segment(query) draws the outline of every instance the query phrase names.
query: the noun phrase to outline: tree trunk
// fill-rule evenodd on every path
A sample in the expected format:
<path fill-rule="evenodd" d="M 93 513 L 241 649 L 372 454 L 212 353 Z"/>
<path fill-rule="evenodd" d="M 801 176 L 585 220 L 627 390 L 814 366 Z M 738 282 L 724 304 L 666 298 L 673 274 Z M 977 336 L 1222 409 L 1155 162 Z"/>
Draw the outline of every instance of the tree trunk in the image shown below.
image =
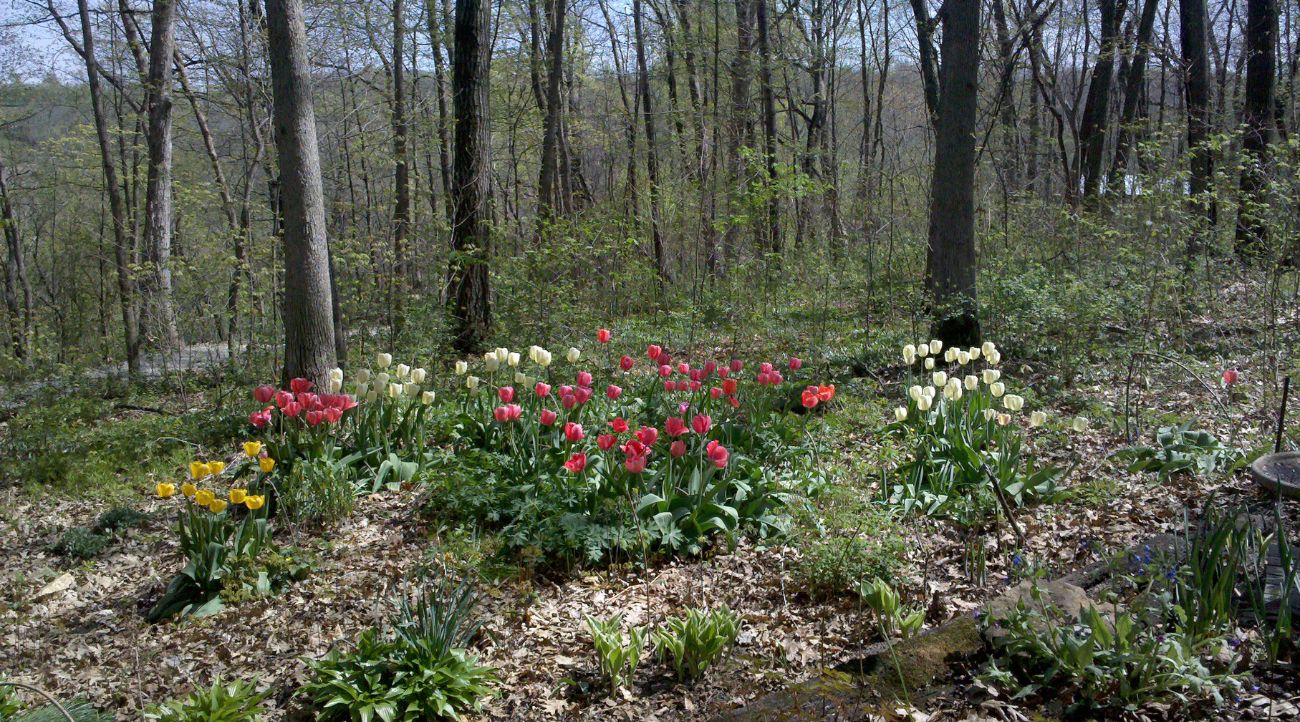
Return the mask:
<path fill-rule="evenodd" d="M 558 179 L 560 135 L 560 126 L 563 109 L 561 99 L 561 82 L 563 78 L 563 52 L 565 16 L 568 0 L 550 0 L 550 25 L 547 43 L 548 59 L 543 142 L 538 192 L 538 229 L 540 234 L 553 220 L 560 198 Z"/>
<path fill-rule="evenodd" d="M 1276 0 L 1247 0 L 1247 15 L 1245 49 L 1247 56 L 1243 118 L 1244 134 L 1242 146 L 1244 163 L 1240 183 L 1240 201 L 1235 233 L 1235 251 L 1240 256 L 1259 255 L 1268 239 L 1266 198 L 1264 193 L 1268 180 L 1266 170 L 1269 146 L 1276 141 L 1276 82 L 1277 64 L 1275 51 L 1278 32 L 1278 8 Z"/>
<path fill-rule="evenodd" d="M 1083 116 L 1079 140 L 1082 157 L 1078 166 L 1082 173 L 1083 194 L 1086 199 L 1096 199 L 1100 191 L 1110 104 L 1110 97 L 1120 19 L 1124 9 L 1124 3 L 1118 0 L 1099 0 L 1101 19 L 1101 34 L 1099 50 L 1089 86 Z"/>
<path fill-rule="evenodd" d="M 455 8 L 452 86 L 454 116 L 452 256 L 449 277 L 453 347 L 463 353 L 477 351 L 486 344 L 492 326 L 489 278 L 491 210 L 489 206 L 490 183 L 489 78 L 491 44 L 489 30 L 491 6 L 486 0 L 457 0 Z"/>
<path fill-rule="evenodd" d="M 1146 82 L 1145 70 L 1150 50 L 1155 17 L 1158 4 L 1157 0 L 1145 0 L 1143 6 L 1136 34 L 1132 56 L 1125 82 L 1125 89 L 1118 132 L 1115 157 L 1110 174 L 1109 184 L 1115 192 L 1125 193 L 1125 178 L 1130 165 L 1134 131 L 1133 124 L 1138 120 L 1144 87 Z"/>
<path fill-rule="evenodd" d="M 930 16 L 925 0 L 910 0 L 915 20 L 921 74 L 926 106 L 933 123 L 937 122 L 937 118 L 940 90 L 940 82 L 936 68 L 938 64 L 933 39 L 933 21 Z"/>
<path fill-rule="evenodd" d="M 165 347 L 172 350 L 180 346 L 172 300 L 172 278 L 170 269 L 172 217 L 172 78 L 171 71 L 175 49 L 176 0 L 154 0 L 146 93 L 148 120 L 147 140 L 148 156 L 144 237 L 146 257 L 149 265 L 144 284 L 144 306 L 148 332 L 159 334 Z"/>
<path fill-rule="evenodd" d="M 978 95 L 980 0 L 948 0 L 941 16 L 943 32 L 935 140 L 936 147 L 930 196 L 929 240 L 926 275 L 927 285 L 934 304 L 934 335 L 949 346 L 978 345 L 980 335 L 976 301 L 975 211 L 974 196 Z"/>
<path fill-rule="evenodd" d="M 394 310 L 394 327 L 400 328 L 403 315 L 403 298 L 413 278 L 408 238 L 411 214 L 408 145 L 408 126 L 406 116 L 406 90 L 404 49 L 405 37 L 405 17 L 403 0 L 393 0 L 392 110 L 394 169 L 394 209 L 393 214 L 394 236 L 394 256 L 396 268 Z"/>
<path fill-rule="evenodd" d="M 140 339 L 131 272 L 132 239 L 128 229 L 127 210 L 119 180 L 106 109 L 100 83 L 100 72 L 96 57 L 88 0 L 78 0 L 78 11 L 82 29 L 82 52 L 87 69 L 88 85 L 105 183 L 105 191 L 108 196 L 114 236 L 114 258 L 118 289 L 120 310 L 124 329 L 124 340 L 129 376 L 136 377 L 140 371 Z"/>
<path fill-rule="evenodd" d="M 1206 0 L 1179 0 L 1180 45 L 1184 75 L 1184 95 L 1187 117 L 1187 139 L 1190 170 L 1190 200 L 1194 208 L 1204 215 L 1208 228 L 1213 229 L 1217 220 L 1217 204 L 1208 194 L 1212 184 L 1214 160 L 1212 150 L 1205 145 L 1211 130 L 1209 87 L 1209 69 L 1207 49 L 1207 23 Z M 1189 255 L 1199 251 L 1202 244 L 1199 232 L 1189 235 L 1187 248 Z"/>
<path fill-rule="evenodd" d="M 779 214 L 779 203 L 774 186 L 777 178 L 776 163 L 777 144 L 776 117 L 772 72 L 770 32 L 768 13 L 768 0 L 753 0 L 756 6 L 756 20 L 759 52 L 760 56 L 759 73 L 763 123 L 763 148 L 767 185 L 767 238 L 766 251 L 779 254 L 781 249 Z"/>
<path fill-rule="evenodd" d="M 32 320 L 32 290 L 26 271 L 25 259 L 18 227 L 5 177 L 6 171 L 2 158 L 0 158 L 0 221 L 3 225 L 6 245 L 4 292 L 5 304 L 9 314 L 13 356 L 20 361 L 29 358 Z M 22 293 L 22 304 L 17 298 Z"/>
<path fill-rule="evenodd" d="M 641 0 L 633 0 L 634 29 L 638 84 L 638 93 L 641 97 L 646 140 L 647 176 L 649 187 L 650 216 L 653 254 L 658 276 L 658 281 L 661 294 L 665 291 L 668 280 L 668 268 L 660 224 L 660 196 L 656 133 L 645 46 Z"/>
<path fill-rule="evenodd" d="M 283 317 L 285 338 L 284 378 L 305 377 L 324 388 L 330 370 L 336 366 L 335 331 L 332 306 L 325 210 L 308 60 L 302 0 L 267 0 L 267 22 L 273 102 L 273 130 L 279 162 L 284 263 Z"/>

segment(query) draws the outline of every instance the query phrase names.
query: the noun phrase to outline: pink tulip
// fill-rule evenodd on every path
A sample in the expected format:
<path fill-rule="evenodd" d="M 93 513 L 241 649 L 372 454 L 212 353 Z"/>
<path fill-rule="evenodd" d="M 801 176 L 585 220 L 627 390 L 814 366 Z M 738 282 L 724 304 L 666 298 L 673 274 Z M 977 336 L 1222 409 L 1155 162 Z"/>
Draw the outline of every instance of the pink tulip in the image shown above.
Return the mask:
<path fill-rule="evenodd" d="M 288 391 L 280 390 L 275 393 L 275 400 L 276 406 L 282 410 L 291 402 L 294 400 L 293 394 Z"/>
<path fill-rule="evenodd" d="M 716 440 L 709 442 L 706 448 L 706 453 L 708 458 L 717 468 L 721 469 L 727 466 L 729 458 L 729 451 Z"/>
<path fill-rule="evenodd" d="M 738 373 L 742 370 L 743 366 L 743 362 L 739 359 L 731 359 L 729 366 L 731 373 Z"/>
<path fill-rule="evenodd" d="M 310 391 L 314 385 L 310 380 L 303 378 L 295 378 L 290 381 L 290 389 L 293 393 L 298 394 Z"/>
<path fill-rule="evenodd" d="M 791 357 L 788 362 L 788 368 L 793 371 L 798 370 L 802 367 L 802 360 L 796 357 Z"/>
<path fill-rule="evenodd" d="M 658 440 L 658 432 L 656 428 L 652 427 L 642 427 L 636 431 L 637 440 L 642 444 L 648 447 L 653 445 Z"/>
<path fill-rule="evenodd" d="M 688 374 L 690 370 L 689 364 L 682 362 L 677 365 L 677 372 L 681 374 Z"/>
<path fill-rule="evenodd" d="M 263 404 L 270 402 L 274 398 L 276 391 L 271 385 L 263 384 L 256 387 L 254 391 L 254 399 Z"/>
<path fill-rule="evenodd" d="M 715 400 L 720 399 L 723 394 L 723 390 L 718 387 L 710 387 L 710 397 Z"/>
<path fill-rule="evenodd" d="M 685 442 L 679 439 L 675 441 L 670 445 L 669 452 L 673 458 L 679 458 L 685 454 L 687 449 Z"/>
<path fill-rule="evenodd" d="M 498 397 L 503 404 L 508 404 L 514 401 L 515 395 L 515 389 L 511 386 L 498 387 Z"/>
<path fill-rule="evenodd" d="M 585 452 L 574 452 L 564 464 L 565 468 L 570 472 L 576 474 L 581 473 L 585 468 L 587 462 L 587 458 Z"/>
<path fill-rule="evenodd" d="M 651 344 L 647 348 L 647 357 L 656 361 L 663 352 L 662 348 L 659 345 Z"/>
<path fill-rule="evenodd" d="M 324 419 L 324 413 L 319 410 L 314 410 L 306 412 L 306 421 L 308 425 L 314 427 L 320 424 Z"/>
<path fill-rule="evenodd" d="M 327 407 L 320 413 L 323 413 L 327 422 L 332 423 L 336 423 L 341 420 L 343 411 L 336 407 Z"/>
<path fill-rule="evenodd" d="M 1226 385 L 1233 385 L 1239 381 L 1240 373 L 1235 369 L 1228 369 L 1223 372 L 1223 380 Z"/>
<path fill-rule="evenodd" d="M 613 447 L 617 442 L 617 437 L 612 434 L 602 434 L 597 437 L 597 446 L 603 451 L 607 451 Z"/>
<path fill-rule="evenodd" d="M 706 415 L 697 415 L 692 418 L 691 425 L 693 431 L 698 434 L 703 435 L 707 434 L 710 430 L 712 426 L 712 421 L 710 416 Z"/>
<path fill-rule="evenodd" d="M 550 395 L 551 391 L 551 385 L 542 382 L 538 382 L 534 388 L 534 393 L 537 398 L 544 398 Z"/>
<path fill-rule="evenodd" d="M 621 418 L 616 418 L 609 422 L 609 426 L 617 433 L 624 433 L 628 431 L 629 426 L 626 420 L 620 417 Z"/>
<path fill-rule="evenodd" d="M 613 384 L 607 385 L 606 394 L 607 398 L 611 400 L 616 400 L 622 395 L 622 389 L 618 386 Z"/>
<path fill-rule="evenodd" d="M 294 418 L 300 415 L 304 410 L 302 405 L 295 401 L 291 401 L 284 406 L 281 410 L 284 415 L 291 418 Z"/>
<path fill-rule="evenodd" d="M 577 382 L 580 387 L 591 387 L 593 382 L 592 374 L 586 371 L 580 371 L 577 376 Z"/>
<path fill-rule="evenodd" d="M 588 386 L 581 386 L 576 389 L 575 392 L 576 399 L 578 404 L 585 404 L 592 397 L 593 393 L 592 389 Z"/>
<path fill-rule="evenodd" d="M 676 386 L 674 382 L 670 380 L 665 380 L 663 383 L 664 390 L 670 393 L 674 391 Z"/>
<path fill-rule="evenodd" d="M 570 410 L 579 403 L 577 398 L 573 393 L 561 395 L 560 399 L 562 407 L 567 410 Z"/>
<path fill-rule="evenodd" d="M 669 437 L 677 437 L 686 433 L 687 427 L 685 422 L 682 418 L 676 417 L 669 417 L 665 422 L 665 431 Z"/>
<path fill-rule="evenodd" d="M 539 420 L 542 426 L 551 426 L 558 420 L 558 414 L 554 411 L 550 409 L 543 409 L 540 413 Z"/>
<path fill-rule="evenodd" d="M 610 342 L 612 334 L 609 329 L 603 328 L 597 329 L 596 337 L 597 341 L 602 344 L 606 344 Z"/>
<path fill-rule="evenodd" d="M 620 360 L 620 368 L 624 371 L 630 371 L 634 365 L 634 361 L 631 357 L 627 355 L 623 355 Z"/>
<path fill-rule="evenodd" d="M 672 374 L 672 368 L 665 364 L 659 366 L 658 372 L 661 377 L 666 378 L 670 377 Z"/>
<path fill-rule="evenodd" d="M 575 443 L 585 438 L 585 431 L 581 425 L 573 422 L 567 422 L 564 427 L 564 433 L 567 440 L 571 443 Z"/>

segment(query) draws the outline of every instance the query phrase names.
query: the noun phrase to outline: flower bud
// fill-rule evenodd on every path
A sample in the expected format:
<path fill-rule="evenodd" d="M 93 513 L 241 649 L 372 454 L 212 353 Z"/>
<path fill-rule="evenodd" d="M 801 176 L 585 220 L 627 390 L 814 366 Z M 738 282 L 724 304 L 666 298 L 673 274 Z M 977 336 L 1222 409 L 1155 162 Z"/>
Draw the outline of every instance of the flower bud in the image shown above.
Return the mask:
<path fill-rule="evenodd" d="M 927 357 L 924 361 L 924 368 L 927 370 L 933 370 L 935 366 L 935 359 L 932 357 Z"/>
<path fill-rule="evenodd" d="M 1046 413 L 1040 410 L 1041 411 L 1035 411 L 1030 415 L 1029 422 L 1029 427 L 1040 427 L 1045 423 L 1047 418 Z"/>
<path fill-rule="evenodd" d="M 896 407 L 894 414 L 897 421 L 901 422 L 907 419 L 908 411 L 907 407 L 904 406 Z"/>
<path fill-rule="evenodd" d="M 470 390 L 475 390 L 479 387 L 480 379 L 476 376 L 471 375 L 466 377 L 466 388 Z"/>
<path fill-rule="evenodd" d="M 398 379 L 406 379 L 411 371 L 410 365 L 404 364 L 398 364 L 395 370 Z"/>
<path fill-rule="evenodd" d="M 946 383 L 948 378 L 946 373 L 942 371 L 937 371 L 932 374 L 932 381 L 935 386 L 944 386 Z"/>
<path fill-rule="evenodd" d="M 355 375 L 356 380 L 359 384 L 363 384 L 369 381 L 371 377 L 371 372 L 367 369 L 360 369 Z"/>
<path fill-rule="evenodd" d="M 387 369 L 392 363 L 392 355 L 388 353 L 378 353 L 376 357 L 376 365 L 381 369 Z"/>
<path fill-rule="evenodd" d="M 458 360 L 454 366 L 454 373 L 457 375 L 462 375 L 466 374 L 468 370 L 468 366 L 467 362 L 462 360 Z"/>
<path fill-rule="evenodd" d="M 995 382 L 989 385 L 990 393 L 995 397 L 1001 397 L 1005 392 L 1005 385 L 1001 382 Z"/>
<path fill-rule="evenodd" d="M 903 357 L 904 361 L 908 366 L 915 362 L 917 354 L 916 346 L 912 344 L 908 344 L 903 347 Z"/>
<path fill-rule="evenodd" d="M 934 339 L 928 342 L 928 349 L 931 354 L 938 354 L 943 347 L 943 341 L 936 339 Z"/>
<path fill-rule="evenodd" d="M 427 390 L 422 393 L 421 398 L 421 403 L 426 406 L 431 405 L 435 398 L 435 392 L 431 390 Z"/>
<path fill-rule="evenodd" d="M 576 363 L 581 357 L 581 351 L 575 347 L 571 347 L 566 354 L 566 360 L 570 363 Z"/>
<path fill-rule="evenodd" d="M 511 367 L 519 367 L 521 360 L 520 354 L 516 352 L 510 352 L 507 358 L 507 364 Z"/>
<path fill-rule="evenodd" d="M 993 369 L 987 369 L 982 372 L 982 379 L 984 383 L 990 385 L 999 380 L 1000 376 L 1000 371 Z"/>
<path fill-rule="evenodd" d="M 973 391 L 977 389 L 979 384 L 979 379 L 975 374 L 971 374 L 964 377 L 963 381 L 966 391 Z"/>
<path fill-rule="evenodd" d="M 427 376 L 427 371 L 423 368 L 414 368 L 411 373 L 411 381 L 418 384 L 423 384 Z"/>

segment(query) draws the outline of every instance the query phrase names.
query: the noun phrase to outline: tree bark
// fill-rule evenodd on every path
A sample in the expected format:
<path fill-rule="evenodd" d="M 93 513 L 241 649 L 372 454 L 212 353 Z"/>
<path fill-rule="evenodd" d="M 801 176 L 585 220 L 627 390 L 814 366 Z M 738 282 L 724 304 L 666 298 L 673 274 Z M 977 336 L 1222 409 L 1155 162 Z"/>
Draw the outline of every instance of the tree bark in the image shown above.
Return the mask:
<path fill-rule="evenodd" d="M 1110 174 L 1109 184 L 1115 192 L 1123 193 L 1126 174 L 1131 163 L 1132 144 L 1135 130 L 1132 126 L 1138 120 L 1146 78 L 1145 71 L 1151 47 L 1151 41 L 1158 2 L 1154 0 L 1144 0 L 1134 43 L 1132 56 L 1125 82 L 1125 88 L 1118 131 L 1115 157 Z"/>
<path fill-rule="evenodd" d="M 943 32 L 935 140 L 936 148 L 930 196 L 929 241 L 926 275 L 927 284 L 934 306 L 934 335 L 949 346 L 978 345 L 980 335 L 976 301 L 975 211 L 974 196 L 978 96 L 980 0 L 947 0 L 942 14 Z"/>
<path fill-rule="evenodd" d="M 1212 150 L 1206 145 L 1212 127 L 1209 91 L 1209 67 L 1207 49 L 1207 21 L 1206 0 L 1179 0 L 1180 45 L 1184 76 L 1183 82 L 1187 121 L 1187 139 L 1190 170 L 1190 202 L 1204 216 L 1207 226 L 1213 228 L 1217 220 L 1217 204 L 1208 194 L 1212 185 L 1214 162 Z M 1187 248 L 1189 255 L 1200 250 L 1202 244 L 1199 233 L 1189 235 Z"/>
<path fill-rule="evenodd" d="M 455 7 L 452 89 L 454 114 L 452 255 L 449 278 L 453 347 L 461 353 L 479 351 L 487 342 L 492 326 L 489 278 L 491 214 L 490 201 L 489 73 L 491 45 L 489 33 L 490 3 L 485 0 L 457 0 Z"/>
<path fill-rule="evenodd" d="M 910 0 L 915 20 L 921 74 L 926 106 L 931 122 L 937 122 L 937 118 L 940 90 L 940 80 L 936 69 L 938 64 L 933 39 L 933 27 L 934 21 L 930 16 L 925 0 Z"/>
<path fill-rule="evenodd" d="M 30 345 L 33 303 L 31 286 L 26 271 L 25 257 L 17 222 L 13 209 L 6 178 L 6 169 L 2 158 L 0 158 L 0 222 L 4 227 L 6 251 L 4 286 L 4 301 L 9 314 L 12 349 L 15 359 L 26 360 L 30 354 Z M 20 292 L 22 296 L 22 304 L 18 301 Z"/>
<path fill-rule="evenodd" d="M 279 162 L 284 263 L 283 317 L 285 338 L 284 378 L 305 377 L 324 387 L 330 370 L 336 366 L 335 330 L 332 307 L 324 199 L 310 78 L 302 0 L 267 0 L 266 18 L 269 44 L 273 103 L 273 130 Z"/>
<path fill-rule="evenodd" d="M 175 43 L 176 0 L 154 0 L 146 88 L 148 166 L 145 205 L 144 244 L 149 266 L 143 287 L 148 332 L 157 332 L 166 348 L 175 349 L 180 345 L 172 299 L 171 251 L 172 209 L 172 68 Z"/>
<path fill-rule="evenodd" d="M 1276 79 L 1277 67 L 1276 50 L 1279 14 L 1276 0 L 1247 0 L 1247 15 L 1245 49 L 1247 56 L 1243 119 L 1244 133 L 1242 145 L 1244 163 L 1240 183 L 1240 199 L 1235 234 L 1235 251 L 1240 256 L 1259 255 L 1268 240 L 1265 191 L 1268 181 L 1267 167 L 1269 146 L 1277 141 L 1276 110 Z"/>
<path fill-rule="evenodd" d="M 779 215 L 779 203 L 774 186 L 777 178 L 776 163 L 777 144 L 776 117 L 772 72 L 771 44 L 768 11 L 768 0 L 752 0 L 756 7 L 756 20 L 759 55 L 759 74 L 763 124 L 763 148 L 767 187 L 767 238 L 766 251 L 779 254 L 781 249 L 781 241 Z"/>
<path fill-rule="evenodd" d="M 408 146 L 408 127 L 406 113 L 406 89 L 404 49 L 405 37 L 405 17 L 403 0 L 393 0 L 392 108 L 394 168 L 394 208 L 393 215 L 394 237 L 394 257 L 397 270 L 394 289 L 396 296 L 393 306 L 395 310 L 394 327 L 401 327 L 403 297 L 413 278 L 408 239 L 411 212 Z"/>
<path fill-rule="evenodd" d="M 650 209 L 650 217 L 653 253 L 661 295 L 665 291 L 669 273 L 660 224 L 660 195 L 656 132 L 646 56 L 643 24 L 642 0 L 633 0 L 634 28 L 638 83 L 638 93 L 641 97 L 646 143 L 647 174 Z"/>
<path fill-rule="evenodd" d="M 1096 199 L 1100 191 L 1110 105 L 1110 94 L 1114 72 L 1115 54 L 1119 32 L 1120 18 L 1124 10 L 1124 3 L 1120 0 L 1099 0 L 1101 23 L 1100 47 L 1089 85 L 1080 132 L 1081 161 L 1078 166 L 1082 172 L 1083 195 L 1087 199 Z"/>
<path fill-rule="evenodd" d="M 543 142 L 538 192 L 538 227 L 539 235 L 553 220 L 557 209 L 561 205 L 558 179 L 560 138 L 560 128 L 563 106 L 561 99 L 561 82 L 563 78 L 563 58 L 564 28 L 567 0 L 550 0 L 549 15 L 549 32 L 547 42 L 548 59 Z"/>

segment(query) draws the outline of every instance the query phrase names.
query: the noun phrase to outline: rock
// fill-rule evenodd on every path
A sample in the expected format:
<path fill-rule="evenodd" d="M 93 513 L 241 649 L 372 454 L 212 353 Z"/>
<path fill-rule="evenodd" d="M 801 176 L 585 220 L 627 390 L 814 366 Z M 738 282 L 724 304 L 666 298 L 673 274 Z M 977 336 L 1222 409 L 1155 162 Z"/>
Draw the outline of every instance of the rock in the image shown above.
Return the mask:
<path fill-rule="evenodd" d="M 64 573 L 43 587 L 34 597 L 37 601 L 43 600 L 71 589 L 75 586 L 75 577 L 70 573 Z"/>
<path fill-rule="evenodd" d="M 1095 605 L 1085 590 L 1078 586 L 1064 581 L 1033 582 L 1026 579 L 988 604 L 984 612 L 990 620 L 1005 618 L 1017 609 L 1018 604 L 1023 601 L 1027 608 L 1039 610 L 1041 605 L 1056 613 L 1056 618 L 1038 616 L 1032 623 L 1041 626 L 1058 622 L 1072 623 L 1081 611 Z M 985 631 L 985 637 L 992 641 L 1004 635 L 1006 631 L 995 625 L 990 624 Z M 1036 599 L 1034 592 L 1036 587 L 1038 594 Z"/>

